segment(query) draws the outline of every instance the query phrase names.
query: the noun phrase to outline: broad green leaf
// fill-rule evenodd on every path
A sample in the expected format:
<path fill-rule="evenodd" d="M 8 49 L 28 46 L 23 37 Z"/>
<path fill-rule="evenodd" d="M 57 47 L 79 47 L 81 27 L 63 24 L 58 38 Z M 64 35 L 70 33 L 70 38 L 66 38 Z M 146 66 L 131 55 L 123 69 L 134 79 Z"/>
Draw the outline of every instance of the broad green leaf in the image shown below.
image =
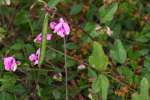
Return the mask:
<path fill-rule="evenodd" d="M 51 0 L 48 2 L 48 6 L 50 7 L 54 7 L 62 0 Z"/>
<path fill-rule="evenodd" d="M 123 64 L 125 61 L 127 57 L 127 54 L 125 49 L 121 41 L 120 40 L 116 40 L 114 46 L 114 47 L 110 52 L 113 59 L 117 62 Z"/>
<path fill-rule="evenodd" d="M 92 67 L 99 71 L 102 71 L 107 69 L 108 62 L 108 58 L 105 54 L 102 47 L 99 43 L 95 42 L 93 44 L 93 51 L 91 55 L 91 57 L 90 55 L 88 61 L 89 59 L 89 63 L 91 66 Z"/>
<path fill-rule="evenodd" d="M 107 8 L 105 5 L 99 8 L 99 12 L 100 20 L 103 22 L 101 23 L 106 23 L 111 21 L 112 20 L 114 15 L 118 8 L 118 3 L 114 3 L 109 6 Z"/>
<path fill-rule="evenodd" d="M 102 100 L 107 100 L 108 89 L 109 87 L 109 82 L 108 78 L 104 75 L 99 75 L 95 81 L 94 81 L 92 85 L 92 90 L 93 88 L 94 92 L 98 93 L 102 96 Z"/>
<path fill-rule="evenodd" d="M 132 96 L 132 100 L 150 100 L 149 91 L 149 85 L 148 81 L 145 77 L 141 80 L 140 87 L 140 93 L 138 94 L 139 93 L 134 93 Z"/>
<path fill-rule="evenodd" d="M 90 32 L 94 30 L 95 30 L 96 24 L 91 22 L 87 22 L 84 27 L 84 30 L 88 32 Z"/>
<path fill-rule="evenodd" d="M 97 79 L 93 81 L 92 86 L 93 91 L 96 93 L 100 92 L 101 88 L 100 85 L 101 87 L 101 80 L 99 76 L 96 78 Z"/>
<path fill-rule="evenodd" d="M 92 69 L 89 67 L 88 70 L 88 77 L 97 77 L 96 71 Z"/>
<path fill-rule="evenodd" d="M 82 10 L 82 6 L 84 5 L 81 4 L 78 4 L 74 5 L 71 9 L 70 14 L 73 15 L 77 14 Z"/>
<path fill-rule="evenodd" d="M 149 84 L 147 79 L 145 78 L 143 78 L 140 85 L 140 95 L 143 100 L 150 100 L 149 93 Z"/>
<path fill-rule="evenodd" d="M 109 81 L 107 77 L 103 75 L 100 76 L 101 80 L 101 88 L 102 96 L 102 100 L 107 100 L 107 97 L 109 85 Z"/>

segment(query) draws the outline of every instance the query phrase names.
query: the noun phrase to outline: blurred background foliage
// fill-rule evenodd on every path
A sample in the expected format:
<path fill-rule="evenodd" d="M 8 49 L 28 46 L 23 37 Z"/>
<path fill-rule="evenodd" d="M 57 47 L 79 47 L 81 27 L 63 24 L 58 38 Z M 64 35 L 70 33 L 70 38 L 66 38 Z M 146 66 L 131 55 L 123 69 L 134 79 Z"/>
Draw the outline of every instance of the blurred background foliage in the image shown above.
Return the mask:
<path fill-rule="evenodd" d="M 69 96 L 70 100 L 89 100 L 87 99 L 98 100 L 104 99 L 113 100 L 131 100 L 134 93 L 133 100 L 141 100 L 136 98 L 142 96 L 140 87 L 143 88 L 141 84 L 150 84 L 150 0 L 45 0 L 49 8 L 56 8 L 56 13 L 60 13 L 54 19 L 50 17 L 49 21 L 53 20 L 60 17 L 64 17 L 68 22 L 71 28 L 71 35 L 67 37 L 67 47 L 68 53 L 67 63 L 69 78 Z M 64 63 L 63 56 L 63 40 L 54 34 L 52 41 L 48 42 L 48 47 L 45 61 L 40 71 L 37 66 L 32 66 L 28 60 L 28 56 L 36 50 L 40 46 L 32 41 L 41 31 L 45 12 L 42 0 L 0 0 L 0 58 L 1 56 L 0 65 L 0 96 L 1 100 L 19 100 L 30 99 L 36 100 L 40 99 L 45 100 L 64 100 L 65 96 L 65 91 L 64 72 L 63 67 Z M 13 55 L 22 62 L 15 73 L 4 71 L 3 64 L 3 56 Z M 100 58 L 105 64 L 97 68 L 92 67 L 93 63 L 95 64 L 101 65 Z M 85 65 L 85 69 L 81 70 L 77 69 L 81 63 Z M 95 41 L 102 46 L 94 47 L 93 41 Z M 89 56 L 94 58 L 88 64 L 88 60 Z M 110 37 L 108 34 L 111 30 L 112 34 Z M 106 55 L 109 60 L 104 60 Z M 105 86 L 100 83 L 104 82 Z M 98 53 L 102 54 L 102 56 L 97 54 Z M 49 14 L 52 16 L 53 12 Z M 149 100 L 146 98 L 142 100 Z M 48 31 L 52 34 L 51 30 Z M 55 75 L 58 78 L 54 78 Z"/>

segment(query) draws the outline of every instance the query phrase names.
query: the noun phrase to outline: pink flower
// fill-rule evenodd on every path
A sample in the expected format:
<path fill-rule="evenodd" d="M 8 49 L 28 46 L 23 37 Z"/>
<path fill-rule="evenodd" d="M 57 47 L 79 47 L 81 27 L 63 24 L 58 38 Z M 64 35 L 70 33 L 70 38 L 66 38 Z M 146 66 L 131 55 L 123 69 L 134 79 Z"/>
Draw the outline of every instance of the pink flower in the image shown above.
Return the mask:
<path fill-rule="evenodd" d="M 32 53 L 29 57 L 29 60 L 35 65 L 37 65 L 39 61 L 40 53 L 40 48 L 39 48 L 36 53 Z"/>
<path fill-rule="evenodd" d="M 4 60 L 4 67 L 6 71 L 16 71 L 17 67 L 17 62 L 15 58 L 11 56 L 9 57 L 5 57 Z"/>
<path fill-rule="evenodd" d="M 40 34 L 42 33 L 38 34 L 36 38 L 35 37 L 34 42 L 41 43 L 42 41 L 42 34 Z M 52 34 L 47 34 L 47 40 L 51 40 L 52 36 Z"/>
<path fill-rule="evenodd" d="M 49 25 L 49 26 L 53 31 L 53 32 L 58 34 L 56 35 L 59 35 L 61 37 L 66 37 L 64 36 L 69 35 L 70 31 L 70 28 L 67 22 L 66 23 L 62 17 L 61 19 L 60 17 L 59 22 L 52 21 Z"/>

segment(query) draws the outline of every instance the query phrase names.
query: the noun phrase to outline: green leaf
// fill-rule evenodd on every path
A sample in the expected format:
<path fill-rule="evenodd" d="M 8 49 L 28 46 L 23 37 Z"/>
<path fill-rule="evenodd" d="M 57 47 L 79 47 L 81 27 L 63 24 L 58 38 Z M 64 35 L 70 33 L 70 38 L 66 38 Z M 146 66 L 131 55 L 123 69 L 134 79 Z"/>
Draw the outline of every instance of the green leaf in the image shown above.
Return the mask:
<path fill-rule="evenodd" d="M 108 58 L 105 54 L 102 47 L 99 43 L 95 42 L 94 41 L 93 47 L 93 51 L 91 55 L 90 57 L 89 55 L 89 59 L 87 60 L 89 60 L 89 64 L 94 68 L 99 71 L 102 71 L 107 69 L 108 62 Z"/>
<path fill-rule="evenodd" d="M 46 35 L 47 37 L 48 25 L 48 13 L 46 13 L 45 16 L 43 25 L 42 36 L 42 40 L 41 51 L 40 55 L 39 66 L 42 64 L 45 56 L 46 50 L 46 37 L 47 39 Z"/>
<path fill-rule="evenodd" d="M 103 22 L 101 23 L 106 23 L 111 21 L 112 20 L 114 15 L 118 8 L 118 3 L 114 3 L 109 6 L 107 8 L 105 5 L 99 8 L 99 12 L 100 20 Z"/>
<path fill-rule="evenodd" d="M 132 96 L 132 100 L 150 100 L 149 91 L 149 85 L 148 81 L 145 77 L 141 80 L 140 87 L 140 94 L 134 93 Z"/>
<path fill-rule="evenodd" d="M 91 22 L 87 22 L 84 27 L 84 30 L 88 32 L 90 32 L 94 30 L 95 30 L 96 26 L 96 24 Z"/>
<path fill-rule="evenodd" d="M 27 11 L 23 10 L 22 10 L 16 14 L 14 21 L 15 24 L 18 25 L 24 24 L 28 23 L 29 19 L 29 13 Z"/>
<path fill-rule="evenodd" d="M 22 43 L 16 43 L 10 47 L 10 49 L 15 50 L 21 50 L 23 48 L 24 44 Z"/>
<path fill-rule="evenodd" d="M 93 91 L 96 93 L 100 92 L 101 88 L 100 89 L 101 81 L 101 80 L 99 76 L 96 78 L 97 79 L 93 81 L 92 86 Z"/>
<path fill-rule="evenodd" d="M 84 5 L 80 4 L 78 4 L 74 5 L 71 9 L 70 14 L 73 15 L 78 14 L 80 11 L 81 13 L 82 7 Z"/>
<path fill-rule="evenodd" d="M 114 46 L 113 50 L 110 51 L 111 54 L 113 59 L 117 62 L 123 64 L 125 61 L 127 57 L 127 54 L 125 49 L 121 41 L 120 40 L 116 40 Z"/>
<path fill-rule="evenodd" d="M 137 94 L 139 93 L 134 93 L 132 96 L 132 100 L 141 100 L 139 95 Z"/>
<path fill-rule="evenodd" d="M 51 0 L 48 2 L 48 6 L 50 7 L 54 7 L 62 0 Z"/>
<path fill-rule="evenodd" d="M 100 76 L 101 80 L 101 88 L 102 96 L 102 100 L 107 100 L 107 97 L 109 85 L 109 81 L 107 77 L 103 75 Z"/>
<path fill-rule="evenodd" d="M 96 71 L 90 68 L 88 68 L 88 77 L 94 77 L 92 78 L 97 77 Z"/>
<path fill-rule="evenodd" d="M 102 97 L 102 100 L 107 100 L 108 89 L 109 87 L 109 82 L 108 78 L 104 75 L 99 75 L 95 81 L 94 81 L 92 85 L 92 89 L 95 91 L 93 92 L 100 93 Z"/>
<path fill-rule="evenodd" d="M 149 100 L 150 99 L 149 96 L 149 84 L 147 79 L 145 78 L 143 78 L 140 85 L 140 95 L 143 100 Z"/>

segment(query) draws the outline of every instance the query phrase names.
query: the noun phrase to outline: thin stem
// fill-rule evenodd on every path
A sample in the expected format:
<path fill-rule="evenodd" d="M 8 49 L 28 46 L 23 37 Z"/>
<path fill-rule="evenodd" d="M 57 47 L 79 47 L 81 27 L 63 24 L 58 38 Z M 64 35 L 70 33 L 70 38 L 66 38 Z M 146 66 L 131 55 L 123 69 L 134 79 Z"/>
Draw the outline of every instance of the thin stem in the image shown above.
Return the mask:
<path fill-rule="evenodd" d="M 68 100 L 68 73 L 66 63 L 67 65 L 67 53 L 66 42 L 66 38 L 64 36 L 64 59 L 65 65 L 64 63 L 65 73 L 65 84 L 66 96 L 66 100 Z"/>

